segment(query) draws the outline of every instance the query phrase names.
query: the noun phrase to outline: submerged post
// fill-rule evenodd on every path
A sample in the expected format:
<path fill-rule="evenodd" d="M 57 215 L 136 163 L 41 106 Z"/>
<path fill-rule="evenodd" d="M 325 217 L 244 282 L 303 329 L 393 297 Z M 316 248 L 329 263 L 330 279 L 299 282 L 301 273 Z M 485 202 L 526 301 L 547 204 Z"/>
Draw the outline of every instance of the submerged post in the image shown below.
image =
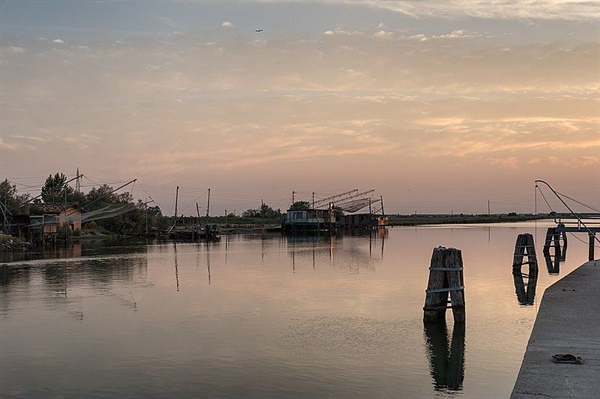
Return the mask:
<path fill-rule="evenodd" d="M 452 308 L 455 322 L 465 322 L 465 304 L 462 255 L 460 249 L 452 248 L 438 247 L 433 250 L 431 262 L 429 270 L 430 270 L 424 309 L 424 322 L 431 322 L 436 321 L 441 318 L 445 318 L 445 312 L 447 308 Z M 447 299 L 450 294 L 450 300 Z"/>

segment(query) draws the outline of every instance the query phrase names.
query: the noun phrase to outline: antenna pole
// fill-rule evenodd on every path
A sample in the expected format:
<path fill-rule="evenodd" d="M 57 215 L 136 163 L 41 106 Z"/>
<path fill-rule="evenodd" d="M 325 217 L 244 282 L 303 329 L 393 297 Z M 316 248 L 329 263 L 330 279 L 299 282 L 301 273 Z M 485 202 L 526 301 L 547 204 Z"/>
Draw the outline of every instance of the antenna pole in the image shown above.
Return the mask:
<path fill-rule="evenodd" d="M 211 191 L 209 187 L 208 192 L 208 198 L 207 202 L 206 217 L 208 221 L 210 206 L 210 191 Z"/>
<path fill-rule="evenodd" d="M 173 227 L 175 227 L 177 222 L 177 212 L 178 198 L 179 186 L 176 186 L 176 193 L 175 210 L 175 214 L 174 223 Z"/>

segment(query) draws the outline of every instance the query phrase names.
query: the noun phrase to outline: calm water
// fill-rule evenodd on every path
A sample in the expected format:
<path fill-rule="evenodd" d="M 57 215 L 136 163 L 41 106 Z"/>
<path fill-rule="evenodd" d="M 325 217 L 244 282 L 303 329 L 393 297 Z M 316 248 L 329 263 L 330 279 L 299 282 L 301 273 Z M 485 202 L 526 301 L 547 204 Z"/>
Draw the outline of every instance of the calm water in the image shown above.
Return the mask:
<path fill-rule="evenodd" d="M 566 261 L 561 263 L 559 274 L 549 274 L 541 251 L 548 222 L 522 224 L 393 228 L 377 235 L 294 239 L 278 236 L 229 236 L 216 243 L 171 243 L 76 247 L 64 252 L 42 254 L 47 259 L 15 260 L 1 264 L 0 321 L 0 397 L 47 398 L 112 397 L 127 398 L 484 398 L 508 398 L 514 384 L 544 289 L 587 260 L 587 243 L 570 236 Z M 451 311 L 447 312 L 447 324 L 425 329 L 422 319 L 429 264 L 434 246 L 460 247 L 465 267 L 466 329 L 454 328 Z M 540 271 L 534 305 L 520 305 L 516 297 L 511 265 L 517 234 L 534 233 Z"/>

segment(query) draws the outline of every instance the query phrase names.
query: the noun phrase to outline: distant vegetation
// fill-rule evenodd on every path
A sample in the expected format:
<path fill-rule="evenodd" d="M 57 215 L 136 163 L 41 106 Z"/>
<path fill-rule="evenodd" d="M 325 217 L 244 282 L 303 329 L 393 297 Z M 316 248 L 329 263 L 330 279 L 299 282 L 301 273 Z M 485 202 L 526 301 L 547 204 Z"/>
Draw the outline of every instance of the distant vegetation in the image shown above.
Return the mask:
<path fill-rule="evenodd" d="M 401 226 L 433 224 L 466 224 L 514 222 L 548 218 L 548 215 L 519 214 L 512 212 L 507 214 L 481 215 L 471 215 L 463 214 L 451 215 L 429 214 L 405 215 L 388 215 L 389 225 L 394 226 Z"/>
<path fill-rule="evenodd" d="M 85 214 L 112 206 L 129 205 L 127 212 L 109 218 L 94 220 L 84 223 L 83 234 L 96 234 L 101 233 L 135 236 L 167 231 L 172 225 L 183 226 L 211 223 L 232 226 L 250 225 L 259 226 L 279 225 L 285 219 L 285 213 L 264 203 L 258 209 L 248 209 L 240 215 L 230 214 L 226 216 L 208 217 L 179 216 L 177 220 L 171 216 L 164 216 L 159 206 L 149 206 L 141 200 L 135 200 L 130 193 L 117 194 L 112 186 L 104 185 L 92 189 L 86 194 L 77 191 L 68 185 L 67 177 L 60 172 L 47 178 L 39 196 L 31 198 L 29 194 L 19 194 L 16 186 L 7 180 L 0 182 L 0 202 L 9 222 L 11 217 L 21 215 L 32 215 L 41 214 L 41 204 L 53 204 L 76 203 Z M 492 215 L 388 215 L 390 225 L 446 224 L 451 223 L 486 223 L 509 222 L 537 219 L 548 216 L 513 214 Z M 310 203 L 298 200 L 289 209 L 298 210 L 310 209 Z M 4 228 L 4 217 L 2 217 L 2 227 Z M 75 236 L 82 234 L 75 231 Z"/>
<path fill-rule="evenodd" d="M 68 185 L 66 176 L 60 172 L 47 178 L 39 196 L 33 198 L 28 194 L 19 194 L 16 186 L 6 179 L 0 183 L 0 201 L 7 216 L 7 220 L 14 216 L 42 214 L 41 205 L 46 204 L 77 204 L 83 213 L 89 213 L 113 206 L 129 205 L 128 212 L 108 218 L 95 220 L 83 224 L 83 235 L 87 232 L 102 233 L 135 236 L 140 236 L 149 233 L 166 232 L 172 225 L 183 226 L 189 226 L 197 224 L 216 223 L 234 225 L 266 225 L 281 224 L 285 215 L 279 209 L 275 210 L 268 205 L 263 203 L 258 209 L 248 209 L 240 215 L 230 214 L 226 216 L 206 217 L 179 216 L 177 220 L 172 216 L 164 216 L 159 206 L 149 206 L 141 200 L 135 200 L 130 193 L 117 194 L 114 188 L 106 184 L 93 188 L 86 194 L 77 191 Z M 2 229 L 4 231 L 4 217 L 1 217 Z"/>

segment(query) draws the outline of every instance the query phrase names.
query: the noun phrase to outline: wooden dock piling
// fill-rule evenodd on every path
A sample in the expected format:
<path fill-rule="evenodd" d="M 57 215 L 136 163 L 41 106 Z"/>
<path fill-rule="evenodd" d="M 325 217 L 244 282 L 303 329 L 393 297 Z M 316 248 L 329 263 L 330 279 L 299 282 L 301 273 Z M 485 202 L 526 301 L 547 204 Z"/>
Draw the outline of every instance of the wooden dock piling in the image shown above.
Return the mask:
<path fill-rule="evenodd" d="M 528 233 L 519 234 L 516 241 L 513 262 L 513 271 L 516 269 L 521 270 L 522 265 L 526 264 L 529 265 L 529 269 L 530 275 L 533 271 L 537 272 L 538 268 L 537 259 L 535 250 L 534 241 L 532 234 Z M 527 257 L 527 261 L 523 262 L 525 257 Z"/>
<path fill-rule="evenodd" d="M 512 267 L 512 271 L 517 297 L 520 304 L 525 305 L 531 305 L 534 301 L 538 275 L 538 265 L 533 236 L 529 233 L 519 234 L 516 241 Z M 528 265 L 528 274 L 522 273 L 522 265 Z M 525 277 L 527 280 L 527 288 L 525 288 Z M 526 261 L 523 260 L 527 257 Z"/>
<path fill-rule="evenodd" d="M 465 322 L 465 303 L 462 256 L 460 249 L 452 248 L 438 247 L 433 250 L 432 257 L 429 270 L 430 270 L 426 295 L 424 310 L 424 322 L 434 322 L 441 318 L 445 318 L 445 309 L 452 308 L 455 322 Z M 447 299 L 450 294 L 450 300 Z"/>
<path fill-rule="evenodd" d="M 567 239 L 566 231 L 564 230 L 565 226 L 563 223 L 559 223 L 557 227 L 548 228 L 544 245 L 543 251 L 545 255 L 550 255 L 550 248 L 554 248 L 554 256 L 559 259 L 564 261 L 568 242 Z"/>

